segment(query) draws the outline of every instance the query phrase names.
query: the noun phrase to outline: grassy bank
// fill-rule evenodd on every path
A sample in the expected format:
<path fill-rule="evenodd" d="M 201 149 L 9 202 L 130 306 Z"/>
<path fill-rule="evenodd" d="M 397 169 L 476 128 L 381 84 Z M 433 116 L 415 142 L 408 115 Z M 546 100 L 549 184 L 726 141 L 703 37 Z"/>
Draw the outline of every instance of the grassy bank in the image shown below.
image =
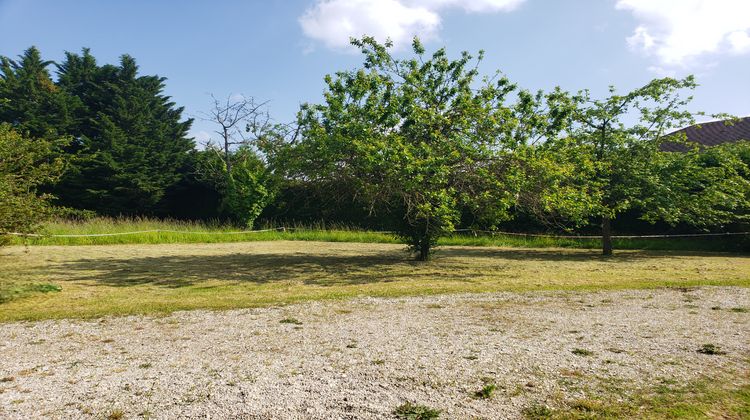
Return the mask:
<path fill-rule="evenodd" d="M 677 384 L 672 381 L 666 380 L 656 386 L 633 390 L 611 384 L 603 390 L 588 390 L 590 397 L 566 401 L 558 407 L 552 408 L 540 404 L 527 408 L 524 413 L 528 420 L 548 420 L 559 419 L 573 420 L 596 419 L 743 419 L 750 418 L 750 378 L 746 372 L 735 374 L 731 377 L 703 378 L 684 385 Z"/>
<path fill-rule="evenodd" d="M 645 251 L 622 251 L 612 258 L 601 258 L 597 251 L 550 248 L 525 249 L 462 247 L 445 247 L 427 264 L 409 260 L 401 245 L 288 241 L 256 242 L 243 243 L 154 245 L 9 247 L 0 250 L 0 321 L 29 320 L 52 318 L 89 318 L 110 315 L 161 313 L 193 309 L 227 309 L 286 304 L 309 300 L 350 298 L 360 296 L 392 297 L 443 293 L 677 287 L 707 285 L 750 286 L 750 257 L 728 254 Z"/>
<path fill-rule="evenodd" d="M 376 243 L 400 243 L 393 234 L 367 231 L 336 225 L 293 226 L 285 231 L 259 231 L 237 234 L 237 228 L 208 223 L 149 219 L 123 219 L 97 218 L 85 222 L 58 221 L 48 224 L 42 233 L 49 235 L 91 235 L 129 233 L 125 235 L 85 237 L 69 237 L 13 238 L 13 245 L 95 245 L 140 244 L 201 243 L 221 243 L 282 240 L 303 241 Z M 599 239 L 586 239 L 476 234 L 468 232 L 440 238 L 439 245 L 512 247 L 597 249 L 601 246 Z M 743 237 L 704 237 L 700 238 L 672 238 L 614 239 L 615 249 L 628 250 L 673 250 L 696 251 L 733 252 L 741 250 L 739 244 Z"/>

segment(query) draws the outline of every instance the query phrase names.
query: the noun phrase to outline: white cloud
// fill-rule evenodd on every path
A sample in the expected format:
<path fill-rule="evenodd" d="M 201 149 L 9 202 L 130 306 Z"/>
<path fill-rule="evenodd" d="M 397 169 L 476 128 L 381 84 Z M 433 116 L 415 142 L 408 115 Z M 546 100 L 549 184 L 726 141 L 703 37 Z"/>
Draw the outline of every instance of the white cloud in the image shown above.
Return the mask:
<path fill-rule="evenodd" d="M 437 35 L 441 25 L 441 12 L 450 8 L 461 9 L 468 13 L 481 13 L 511 11 L 526 0 L 341 0 L 319 0 L 298 19 L 306 36 L 321 42 L 326 46 L 333 49 L 343 49 L 349 46 L 349 37 L 373 36 L 380 41 L 391 39 L 397 48 L 408 44 L 415 35 L 425 40 L 434 39 Z"/>
<path fill-rule="evenodd" d="M 750 52 L 750 0 L 617 0 L 617 9 L 630 11 L 639 22 L 632 35 L 627 40 L 631 48 L 657 58 L 660 65 L 654 68 L 683 68 L 702 64 L 700 58 L 707 54 L 733 53 L 738 54 Z"/>

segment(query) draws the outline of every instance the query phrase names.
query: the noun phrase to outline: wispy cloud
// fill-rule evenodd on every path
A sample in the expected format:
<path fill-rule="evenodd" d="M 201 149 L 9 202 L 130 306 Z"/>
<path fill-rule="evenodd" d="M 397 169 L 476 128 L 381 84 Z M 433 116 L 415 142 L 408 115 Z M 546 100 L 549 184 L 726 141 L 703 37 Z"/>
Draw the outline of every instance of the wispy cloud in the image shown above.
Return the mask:
<path fill-rule="evenodd" d="M 750 52 L 750 0 L 617 0 L 616 9 L 630 11 L 639 22 L 633 33 L 627 40 L 631 49 L 655 58 L 659 64 L 652 67 L 664 73 L 691 67 L 704 67 L 705 56 L 712 54 L 744 54 Z"/>
<path fill-rule="evenodd" d="M 306 36 L 322 43 L 330 49 L 343 50 L 348 47 L 350 38 L 370 35 L 381 41 L 391 39 L 397 48 L 407 45 L 415 35 L 427 40 L 436 38 L 442 22 L 441 13 L 448 9 L 461 9 L 468 13 L 488 13 L 514 10 L 526 0 L 342 0 L 318 0 L 298 20 Z"/>

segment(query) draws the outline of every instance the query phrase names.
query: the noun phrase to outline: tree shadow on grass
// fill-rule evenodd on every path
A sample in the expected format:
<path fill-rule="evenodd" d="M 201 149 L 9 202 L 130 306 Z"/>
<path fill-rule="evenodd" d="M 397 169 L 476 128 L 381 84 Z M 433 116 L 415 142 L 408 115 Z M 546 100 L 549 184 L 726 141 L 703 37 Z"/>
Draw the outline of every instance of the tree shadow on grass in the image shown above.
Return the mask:
<path fill-rule="evenodd" d="M 121 259 L 82 259 L 59 264 L 54 269 L 57 273 L 74 281 L 93 282 L 110 286 L 125 287 L 145 284 L 171 288 L 191 286 L 210 281 L 217 281 L 233 283 L 252 283 L 261 284 L 290 281 L 324 285 L 343 284 L 360 284 L 387 280 L 380 273 L 391 271 L 394 266 L 408 267 L 411 262 L 396 255 L 377 255 L 347 256 L 304 254 L 254 254 L 234 253 L 223 255 L 199 255 L 140 257 Z"/>
<path fill-rule="evenodd" d="M 576 264 L 604 260 L 594 252 L 549 250 L 457 248 L 442 248 L 432 262 L 424 263 L 410 260 L 407 254 L 398 250 L 358 255 L 331 255 L 312 252 L 300 253 L 236 253 L 221 255 L 190 255 L 119 258 L 91 258 L 64 262 L 52 267 L 52 273 L 72 281 L 118 287 L 145 285 L 173 288 L 201 285 L 206 282 L 269 284 L 286 282 L 322 286 L 351 285 L 421 279 L 461 281 L 470 282 L 482 275 L 507 275 L 509 262 L 521 260 L 564 262 Z M 616 264 L 651 258 L 664 258 L 663 254 L 647 252 L 626 252 L 605 259 Z M 207 289 L 215 286 L 205 283 Z"/>

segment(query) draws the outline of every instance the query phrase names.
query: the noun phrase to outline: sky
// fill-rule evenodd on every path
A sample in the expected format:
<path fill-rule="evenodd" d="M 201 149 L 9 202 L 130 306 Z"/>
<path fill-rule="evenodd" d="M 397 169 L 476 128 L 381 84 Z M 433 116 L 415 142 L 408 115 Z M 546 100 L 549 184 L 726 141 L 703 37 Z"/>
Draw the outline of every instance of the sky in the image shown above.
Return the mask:
<path fill-rule="evenodd" d="M 711 113 L 725 112 L 741 116 L 750 116 L 750 0 L 213 0 L 0 0 L 0 55 L 15 57 L 34 44 L 48 60 L 61 61 L 65 51 L 77 52 L 88 46 L 100 64 L 117 62 L 120 55 L 129 54 L 135 57 L 143 74 L 157 74 L 167 78 L 166 93 L 193 118 L 210 109 L 210 94 L 223 97 L 242 95 L 269 102 L 270 114 L 279 122 L 291 122 L 301 103 L 321 101 L 325 74 L 358 67 L 362 57 L 347 44 L 350 36 L 372 35 L 380 40 L 393 39 L 396 56 L 406 56 L 413 35 L 419 36 L 430 51 L 444 46 L 455 57 L 462 51 L 486 51 L 480 71 L 487 75 L 499 70 L 526 90 L 551 89 L 556 86 L 572 91 L 589 88 L 594 95 L 604 95 L 611 84 L 623 92 L 641 86 L 656 77 L 695 75 L 699 84 L 691 109 Z M 191 133 L 199 144 L 210 139 L 213 125 L 197 119 Z"/>

